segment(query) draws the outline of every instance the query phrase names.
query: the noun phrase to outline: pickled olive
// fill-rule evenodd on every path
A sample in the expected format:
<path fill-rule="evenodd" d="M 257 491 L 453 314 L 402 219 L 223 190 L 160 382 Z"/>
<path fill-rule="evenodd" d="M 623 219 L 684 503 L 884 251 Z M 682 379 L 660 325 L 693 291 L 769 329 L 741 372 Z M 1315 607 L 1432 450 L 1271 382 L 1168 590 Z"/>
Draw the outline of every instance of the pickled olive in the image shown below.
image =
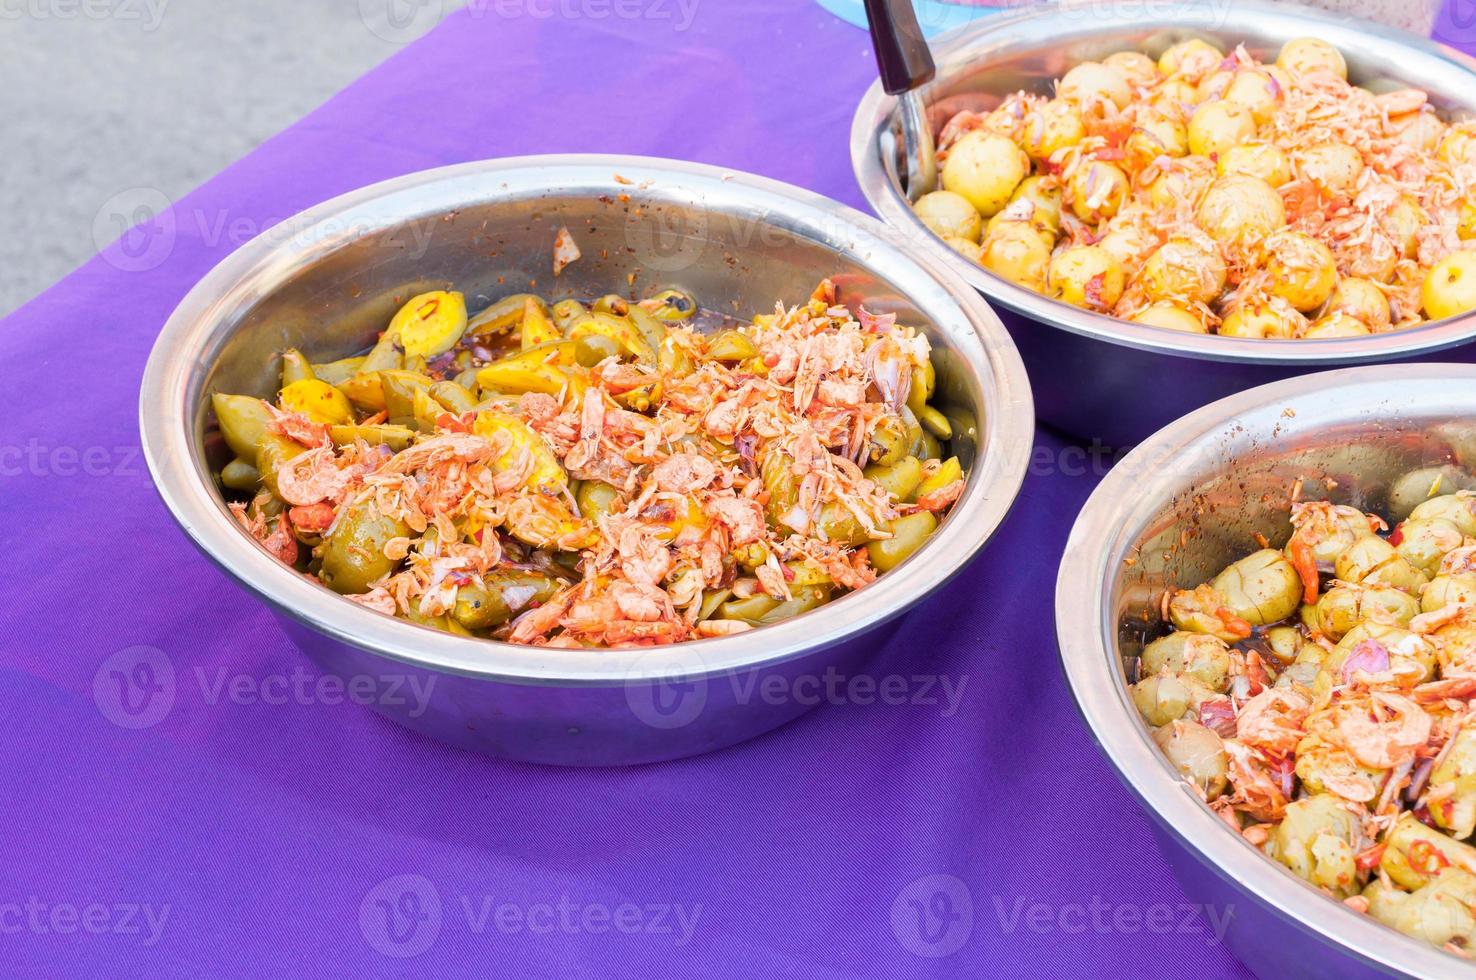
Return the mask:
<path fill-rule="evenodd" d="M 577 319 L 591 311 L 576 299 L 566 299 L 553 304 L 550 310 L 550 316 L 561 332 L 566 332 Z"/>
<path fill-rule="evenodd" d="M 1176 300 L 1189 303 L 1206 303 L 1214 299 L 1224 288 L 1227 274 L 1226 263 L 1218 251 L 1190 238 L 1171 238 L 1150 257 L 1139 274 L 1138 282 L 1150 300 Z"/>
<path fill-rule="evenodd" d="M 260 398 L 216 393 L 212 395 L 212 404 L 222 435 L 227 445 L 236 456 L 249 461 L 255 458 L 256 450 L 267 430 L 267 425 L 272 419 L 271 407 Z"/>
<path fill-rule="evenodd" d="M 1321 794 L 1287 804 L 1284 817 L 1266 841 L 1265 849 L 1270 856 L 1304 879 L 1343 898 L 1357 890 L 1358 881 L 1355 848 L 1360 835 L 1356 819 L 1335 795 Z"/>
<path fill-rule="evenodd" d="M 1123 170 L 1114 164 L 1094 160 L 1079 168 L 1073 173 L 1068 184 L 1068 195 L 1073 212 L 1081 221 L 1096 222 L 1112 217 L 1117 214 L 1129 192 L 1129 181 Z"/>
<path fill-rule="evenodd" d="M 940 236 L 961 238 L 974 242 L 979 241 L 983 230 L 983 219 L 970 200 L 952 191 L 940 190 L 923 195 L 914 205 L 914 211 L 923 224 Z"/>
<path fill-rule="evenodd" d="M 1449 749 L 1431 771 L 1429 779 L 1430 796 L 1438 801 L 1429 807 L 1430 815 L 1437 825 L 1452 832 L 1456 838 L 1466 839 L 1476 832 L 1476 728 L 1464 727 L 1453 737 Z"/>
<path fill-rule="evenodd" d="M 1217 179 L 1202 197 L 1196 213 L 1197 222 L 1209 235 L 1222 245 L 1244 249 L 1259 242 L 1262 238 L 1286 224 L 1285 210 L 1281 197 L 1269 183 L 1257 177 L 1235 174 Z"/>
<path fill-rule="evenodd" d="M 1435 612 L 1449 605 L 1476 605 L 1476 574 L 1467 573 L 1436 576 L 1420 594 L 1419 607 L 1423 612 Z"/>
<path fill-rule="evenodd" d="M 303 354 L 295 348 L 288 348 L 281 356 L 281 364 L 280 375 L 281 387 L 285 388 L 295 382 L 305 380 L 316 380 L 316 375 L 311 364 Z"/>
<path fill-rule="evenodd" d="M 315 378 L 307 378 L 291 382 L 281 389 L 279 399 L 283 409 L 305 415 L 313 421 L 328 424 L 340 424 L 351 422 L 353 418 L 353 408 L 348 399 L 339 389 Z"/>
<path fill-rule="evenodd" d="M 941 179 L 943 189 L 959 194 L 970 202 L 981 215 L 989 217 L 1003 208 L 1018 185 L 1029 174 L 1029 161 L 1025 153 L 1010 139 L 978 130 L 967 134 L 954 144 L 942 166 Z"/>
<path fill-rule="evenodd" d="M 1476 873 L 1476 848 L 1452 839 L 1440 831 L 1426 826 L 1412 813 L 1405 811 L 1384 838 L 1385 847 L 1378 868 L 1403 889 L 1418 889 L 1438 875 L 1443 868 L 1453 867 L 1469 873 Z"/>
<path fill-rule="evenodd" d="M 1421 287 L 1422 310 L 1429 319 L 1438 320 L 1465 313 L 1476 308 L 1476 251 L 1464 250 L 1451 253 L 1434 265 L 1424 277 Z"/>
<path fill-rule="evenodd" d="M 581 483 L 575 495 L 575 499 L 580 513 L 586 520 L 597 521 L 601 516 L 614 511 L 621 497 L 621 491 L 613 485 L 597 480 L 587 480 Z"/>
<path fill-rule="evenodd" d="M 916 415 L 931 401 L 936 390 L 936 370 L 930 360 L 913 366 L 911 374 L 911 381 L 906 402 L 908 408 Z"/>
<path fill-rule="evenodd" d="M 1275 63 L 1277 67 L 1294 76 L 1325 72 L 1347 79 L 1347 65 L 1342 55 L 1334 46 L 1318 38 L 1303 37 L 1289 40 L 1282 46 Z"/>
<path fill-rule="evenodd" d="M 1388 655 L 1390 671 L 1416 683 L 1421 683 L 1432 678 L 1436 667 L 1436 653 L 1431 643 L 1418 634 L 1399 626 L 1391 625 L 1374 620 L 1365 620 L 1348 631 L 1324 661 L 1321 669 L 1342 684 L 1346 665 L 1354 650 L 1370 639 L 1384 648 Z"/>
<path fill-rule="evenodd" d="M 1460 528 L 1450 521 L 1443 518 L 1411 519 L 1402 522 L 1397 529 L 1399 542 L 1396 546 L 1397 553 L 1423 572 L 1433 575 L 1438 569 L 1444 555 L 1462 545 L 1464 536 Z"/>
<path fill-rule="evenodd" d="M 474 584 L 460 586 L 450 615 L 453 620 L 469 630 L 487 629 L 506 622 L 531 604 L 548 602 L 562 587 L 560 580 L 551 576 L 516 570 L 500 570 L 484 577 L 485 586 L 480 587 Z"/>
<path fill-rule="evenodd" d="M 962 467 L 957 457 L 951 457 L 943 461 L 931 472 L 924 471 L 926 475 L 916 489 L 916 498 L 921 499 L 928 495 L 949 486 L 964 477 Z"/>
<path fill-rule="evenodd" d="M 1283 665 L 1293 664 L 1300 654 L 1304 645 L 1302 634 L 1294 627 L 1279 626 L 1268 629 L 1263 635 L 1268 648 L 1275 658 Z"/>
<path fill-rule="evenodd" d="M 1360 538 L 1338 555 L 1335 561 L 1336 577 L 1342 581 L 1354 584 L 1387 585 L 1415 594 L 1427 583 L 1428 577 L 1397 553 L 1396 549 L 1383 538 L 1369 536 Z"/>
<path fill-rule="evenodd" d="M 983 243 L 981 264 L 996 275 L 1039 292 L 1044 292 L 1052 248 L 1029 226 L 1021 223 L 1013 223 L 994 228 L 986 235 Z"/>
<path fill-rule="evenodd" d="M 277 474 L 282 465 L 304 452 L 305 448 L 294 440 L 267 431 L 262 437 L 254 455 L 255 465 L 265 486 L 273 495 L 280 496 L 277 480 Z"/>
<path fill-rule="evenodd" d="M 473 635 L 467 628 L 446 614 L 431 615 L 421 607 L 421 600 L 411 601 L 403 616 L 411 622 L 434 629 L 459 635 Z"/>
<path fill-rule="evenodd" d="M 933 514 L 925 510 L 893 520 L 889 527 L 892 537 L 887 539 L 873 540 L 866 545 L 871 564 L 879 571 L 884 572 L 894 568 L 917 551 L 937 528 L 937 521 Z"/>
<path fill-rule="evenodd" d="M 407 356 L 431 357 L 451 349 L 466 331 L 468 320 L 464 298 L 461 293 L 449 291 L 432 291 L 413 297 L 394 316 L 386 333 L 394 337 Z"/>
<path fill-rule="evenodd" d="M 222 468 L 220 476 L 222 484 L 228 488 L 244 492 L 252 492 L 260 485 L 261 477 L 259 472 L 254 464 L 238 458 L 232 460 Z"/>
<path fill-rule="evenodd" d="M 1283 299 L 1300 312 L 1307 312 L 1323 305 L 1331 295 L 1338 279 L 1336 265 L 1330 249 L 1323 243 L 1303 233 L 1284 229 L 1268 237 L 1264 243 L 1268 256 L 1266 269 L 1270 277 L 1269 289 L 1273 295 Z"/>
<path fill-rule="evenodd" d="M 1332 640 L 1337 641 L 1360 624 L 1371 622 L 1406 627 L 1420 610 L 1420 602 L 1406 593 L 1388 586 L 1361 587 L 1339 586 L 1328 591 L 1320 597 L 1316 606 L 1316 621 L 1318 630 Z"/>
<path fill-rule="evenodd" d="M 372 499 L 351 504 L 338 518 L 331 532 L 325 539 L 320 551 L 322 563 L 319 576 L 323 584 L 342 594 L 365 593 L 378 580 L 388 575 L 398 563 L 384 554 L 385 547 L 391 539 L 407 535 L 410 529 L 403 521 L 383 514 Z"/>
<path fill-rule="evenodd" d="M 1176 631 L 1146 645 L 1140 656 L 1140 673 L 1147 675 L 1165 672 L 1193 677 L 1212 690 L 1223 692 L 1229 684 L 1231 659 L 1228 645 L 1217 637 L 1201 633 Z"/>
<path fill-rule="evenodd" d="M 1296 611 L 1303 594 L 1303 586 L 1296 568 L 1280 551 L 1268 548 L 1254 553 L 1233 563 L 1212 580 L 1211 586 L 1225 598 L 1225 606 L 1238 617 L 1253 625 L 1264 625 L 1284 619 Z"/>
<path fill-rule="evenodd" d="M 1074 305 L 1104 313 L 1115 306 L 1123 291 L 1125 278 L 1121 263 L 1113 254 L 1100 246 L 1082 245 L 1063 249 L 1054 256 L 1049 266 L 1048 285 L 1051 295 Z"/>
<path fill-rule="evenodd" d="M 925 405 L 921 412 L 917 413 L 918 420 L 929 432 L 941 440 L 946 440 L 952 437 L 951 426 L 946 416 L 941 412 L 931 406 Z"/>
<path fill-rule="evenodd" d="M 1356 193 L 1359 178 L 1364 168 L 1362 157 L 1358 150 L 1348 144 L 1337 142 L 1325 142 L 1308 147 L 1296 155 L 1294 162 L 1300 175 L 1310 181 L 1323 193 L 1331 197 L 1350 198 Z"/>
<path fill-rule="evenodd" d="M 822 505 L 815 519 L 815 528 L 819 536 L 829 542 L 839 542 L 848 546 L 858 546 L 866 543 L 870 540 L 870 536 L 857 520 L 854 514 L 841 503 L 830 501 Z"/>
<path fill-rule="evenodd" d="M 1223 52 L 1206 41 L 1198 38 L 1192 38 L 1187 40 L 1173 44 L 1160 55 L 1157 64 L 1158 72 L 1165 76 L 1172 76 L 1182 73 L 1191 78 L 1196 79 L 1218 68 L 1224 58 Z"/>
<path fill-rule="evenodd" d="M 904 456 L 897 461 L 889 464 L 877 463 L 867 467 L 864 471 L 864 476 L 879 485 L 895 499 L 909 502 L 914 499 L 923 481 L 923 469 L 921 461 L 912 456 Z"/>
<path fill-rule="evenodd" d="M 1304 339 L 1319 339 L 1364 336 L 1372 332 L 1366 324 L 1345 312 L 1335 312 L 1315 320 L 1303 333 Z"/>
<path fill-rule="evenodd" d="M 749 338 L 737 329 L 722 330 L 709 340 L 707 352 L 708 356 L 716 360 L 726 362 L 738 362 L 757 355 L 757 349 Z"/>
<path fill-rule="evenodd" d="M 341 447 L 350 445 L 357 441 L 363 441 L 370 445 L 386 445 L 396 452 L 408 447 L 414 436 L 414 431 L 406 426 L 389 424 L 379 424 L 373 425 L 355 424 L 330 426 L 329 432 L 330 438 L 335 445 Z"/>
<path fill-rule="evenodd" d="M 1218 328 L 1218 333 L 1223 336 L 1242 337 L 1261 339 L 1290 339 L 1301 335 L 1308 328 L 1304 317 L 1289 308 L 1279 308 L 1267 303 L 1249 303 L 1236 306 L 1227 313 Z"/>
<path fill-rule="evenodd" d="M 1444 492 L 1434 496 L 1434 485 L 1431 489 L 1419 495 L 1420 502 L 1412 507 L 1405 506 L 1409 517 L 1421 519 L 1441 518 L 1450 521 L 1458 527 L 1465 536 L 1471 537 L 1476 536 L 1476 502 L 1469 494 Z M 1391 492 L 1391 512 L 1397 513 L 1399 509 L 1392 504 L 1395 495 Z"/>
<path fill-rule="evenodd" d="M 1132 321 L 1158 327 L 1196 333 L 1208 333 L 1207 327 L 1199 316 L 1172 301 L 1162 300 L 1151 304 L 1132 316 Z"/>
<path fill-rule="evenodd" d="M 1164 725 L 1154 731 L 1153 738 L 1158 747 L 1183 776 L 1203 790 L 1207 799 L 1214 800 L 1225 790 L 1228 780 L 1228 761 L 1222 739 L 1213 731 L 1194 721 L 1178 720 Z"/>
<path fill-rule="evenodd" d="M 1242 175 L 1258 178 L 1273 188 L 1279 188 L 1291 179 L 1291 166 L 1285 153 L 1273 144 L 1250 142 L 1230 147 L 1217 158 L 1217 171 L 1221 176 Z"/>
<path fill-rule="evenodd" d="M 1252 139 L 1256 133 L 1256 122 L 1253 112 L 1240 103 L 1224 100 L 1206 102 L 1195 110 L 1188 123 L 1187 134 L 1189 151 L 1194 154 L 1210 157 L 1223 153 L 1232 147 Z"/>

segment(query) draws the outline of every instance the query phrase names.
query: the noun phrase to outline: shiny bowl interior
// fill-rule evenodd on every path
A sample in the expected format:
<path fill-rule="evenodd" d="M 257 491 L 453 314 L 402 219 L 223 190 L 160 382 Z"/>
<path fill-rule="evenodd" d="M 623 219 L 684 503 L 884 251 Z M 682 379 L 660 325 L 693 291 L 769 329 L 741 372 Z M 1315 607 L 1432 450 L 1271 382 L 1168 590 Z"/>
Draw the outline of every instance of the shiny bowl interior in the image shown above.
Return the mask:
<path fill-rule="evenodd" d="M 1342 906 L 1269 859 L 1224 826 L 1162 756 L 1129 698 L 1128 677 L 1145 641 L 1162 633 L 1159 599 L 1167 589 L 1196 586 L 1258 547 L 1254 535 L 1263 533 L 1274 548 L 1287 543 L 1293 487 L 1301 479 L 1301 499 L 1327 499 L 1382 513 L 1392 481 L 1414 468 L 1453 464 L 1476 469 L 1476 367 L 1446 363 L 1352 368 L 1307 376 L 1260 387 L 1214 403 L 1165 428 L 1125 457 L 1100 484 L 1076 521 L 1062 560 L 1055 599 L 1059 649 L 1076 702 L 1102 750 L 1124 781 L 1168 831 L 1245 893 L 1368 962 L 1421 975 L 1451 975 L 1452 957 Z"/>
<path fill-rule="evenodd" d="M 454 636 L 366 610 L 278 563 L 236 526 L 211 474 L 225 453 L 208 405 L 211 392 L 274 395 L 281 349 L 296 345 L 314 360 L 344 356 L 368 346 L 403 300 L 422 290 L 451 287 L 465 292 L 473 311 L 503 294 L 532 290 L 554 299 L 622 292 L 644 295 L 671 285 L 687 289 L 710 309 L 741 315 L 772 311 L 775 301 L 802 302 L 824 276 L 836 281 L 841 300 L 925 326 L 934 345 L 942 401 L 967 430 L 953 444 L 970 470 L 965 492 L 937 533 L 916 556 L 863 591 L 791 621 L 742 635 L 682 644 L 684 663 L 696 674 L 782 660 L 874 627 L 930 593 L 961 568 L 1001 522 L 1023 479 L 1033 424 L 1030 392 L 1018 356 L 998 320 L 972 289 L 947 270 L 928 270 L 909 244 L 891 242 L 879 222 L 819 196 L 779 183 L 711 167 L 634 157 L 550 156 L 472 163 L 398 178 L 325 203 L 273 229 L 227 258 L 188 294 L 160 334 L 144 376 L 139 407 L 143 446 L 156 485 L 175 518 L 205 553 L 256 596 L 321 633 L 393 659 L 460 674 L 534 683 L 604 684 L 628 675 L 637 651 L 536 648 Z M 568 227 L 584 256 L 554 278 L 551 247 L 559 227 Z"/>
<path fill-rule="evenodd" d="M 1476 107 L 1476 61 L 1458 51 L 1392 28 L 1297 6 L 1215 0 L 1169 4 L 1117 4 L 1093 0 L 1067 1 L 981 19 L 946 33 L 932 43 L 938 76 L 921 91 L 935 127 L 961 109 L 987 109 L 1018 90 L 1050 95 L 1053 82 L 1078 63 L 1129 50 L 1159 54 L 1173 43 L 1193 37 L 1208 39 L 1228 51 L 1240 43 L 1261 60 L 1273 60 L 1285 40 L 1312 35 L 1335 45 L 1347 58 L 1350 80 L 1378 92 L 1413 86 L 1428 91 L 1431 103 L 1445 120 L 1468 117 Z M 933 263 L 951 268 L 994 301 L 1041 323 L 1118 345 L 1208 359 L 1252 363 L 1348 364 L 1432 352 L 1469 341 L 1476 333 L 1476 312 L 1402 331 L 1365 337 L 1309 340 L 1262 340 L 1191 334 L 1124 321 L 1054 300 L 1001 278 L 957 254 L 916 219 L 909 206 L 898 175 L 899 116 L 897 99 L 884 93 L 878 81 L 865 94 L 852 121 L 851 156 L 857 179 L 873 210 L 926 251 Z"/>

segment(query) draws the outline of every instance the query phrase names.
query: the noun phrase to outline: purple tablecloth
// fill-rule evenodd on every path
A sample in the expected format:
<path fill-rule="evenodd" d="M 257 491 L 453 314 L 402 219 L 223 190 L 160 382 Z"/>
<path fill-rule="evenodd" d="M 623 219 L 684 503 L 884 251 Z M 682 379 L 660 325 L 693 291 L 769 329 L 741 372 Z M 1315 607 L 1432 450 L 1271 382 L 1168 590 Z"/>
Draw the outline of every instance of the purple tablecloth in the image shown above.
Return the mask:
<path fill-rule="evenodd" d="M 323 684 L 269 616 L 193 550 L 157 500 L 138 454 L 135 389 L 157 329 L 193 282 L 237 245 L 278 220 L 353 187 L 422 168 L 487 157 L 557 150 L 661 154 L 752 170 L 860 205 L 845 148 L 850 112 L 874 73 L 867 37 L 805 2 L 728 3 L 637 0 L 632 4 L 475 4 L 182 201 L 147 233 L 134 233 L 0 325 L 9 433 L 0 444 L 0 522 L 6 599 L 0 619 L 0 716 L 7 720 L 0 781 L 0 975 L 13 976 L 377 975 L 395 969 L 449 976 L 969 976 L 1074 973 L 1244 975 L 1213 935 L 1214 909 L 1190 909 L 1151 841 L 1147 819 L 1116 781 L 1077 719 L 1056 662 L 1050 606 L 1058 554 L 1101 466 L 1043 433 L 1020 502 L 983 557 L 939 599 L 909 616 L 871 672 L 903 678 L 885 699 L 856 689 L 772 735 L 708 757 L 614 772 L 520 766 L 451 751 L 390 725 Z M 99 219 L 129 219 L 160 196 L 145 189 L 122 192 Z"/>

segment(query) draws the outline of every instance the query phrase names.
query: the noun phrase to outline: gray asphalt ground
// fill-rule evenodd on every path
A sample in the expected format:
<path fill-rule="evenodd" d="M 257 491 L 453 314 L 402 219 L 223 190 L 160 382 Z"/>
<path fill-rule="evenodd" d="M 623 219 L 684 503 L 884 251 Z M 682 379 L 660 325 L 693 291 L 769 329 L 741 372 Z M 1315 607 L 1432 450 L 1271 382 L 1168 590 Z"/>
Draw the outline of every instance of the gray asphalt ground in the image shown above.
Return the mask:
<path fill-rule="evenodd" d="M 7 218 L 0 240 L 0 316 L 14 309 L 71 271 L 99 249 L 94 221 L 111 197 L 134 188 L 149 187 L 175 200 L 272 135 L 285 128 L 426 29 L 453 4 L 447 0 L 0 0 L 0 210 Z"/>

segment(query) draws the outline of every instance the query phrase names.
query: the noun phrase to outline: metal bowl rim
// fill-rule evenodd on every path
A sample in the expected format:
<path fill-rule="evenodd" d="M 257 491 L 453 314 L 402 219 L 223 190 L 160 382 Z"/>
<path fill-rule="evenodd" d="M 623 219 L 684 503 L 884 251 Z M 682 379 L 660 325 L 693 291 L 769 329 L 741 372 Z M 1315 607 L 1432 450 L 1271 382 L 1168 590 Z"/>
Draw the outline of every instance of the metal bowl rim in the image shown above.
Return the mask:
<path fill-rule="evenodd" d="M 1055 607 L 1058 653 L 1077 708 L 1100 750 L 1144 808 L 1199 860 L 1300 928 L 1316 934 L 1381 967 L 1418 976 L 1449 977 L 1454 957 L 1330 899 L 1234 835 L 1166 761 L 1130 703 L 1118 661 L 1118 627 L 1108 590 L 1129 545 L 1143 523 L 1179 485 L 1175 475 L 1145 476 L 1144 461 L 1169 459 L 1211 446 L 1253 412 L 1285 406 L 1338 389 L 1406 390 L 1422 381 L 1476 382 L 1476 364 L 1428 363 L 1355 367 L 1307 375 L 1256 387 L 1214 402 L 1165 427 L 1125 456 L 1095 489 L 1074 523 L 1058 572 Z"/>
<path fill-rule="evenodd" d="M 879 78 L 864 94 L 852 119 L 850 150 L 854 176 L 871 209 L 886 223 L 919 243 L 934 263 L 946 265 L 993 301 L 1041 323 L 1118 346 L 1202 360 L 1250 364 L 1343 365 L 1428 354 L 1465 343 L 1476 336 L 1476 311 L 1405 330 L 1363 337 L 1302 340 L 1264 340 L 1193 334 L 1139 324 L 1072 306 L 1006 280 L 959 255 L 919 222 L 883 166 L 877 144 L 880 121 L 891 117 L 898 99 L 883 92 Z M 1160 28 L 1227 29 L 1238 21 L 1300 25 L 1302 34 L 1330 31 L 1339 35 L 1362 23 L 1378 31 L 1368 37 L 1411 63 L 1448 62 L 1467 70 L 1476 89 L 1476 59 L 1448 46 L 1397 29 L 1315 11 L 1242 0 L 1223 10 L 1212 4 L 1188 3 L 1167 10 L 1151 4 L 1140 16 L 1132 16 L 1113 5 L 1090 0 L 1073 6 L 1089 7 L 1114 20 L 1115 27 L 1138 25 Z M 1051 4 L 982 18 L 950 29 L 931 42 L 940 66 L 953 54 L 998 34 L 997 51 L 1008 53 L 1012 30 L 1054 20 L 1060 14 Z M 1476 110 L 1476 95 L 1469 104 Z"/>
<path fill-rule="evenodd" d="M 288 219 L 301 231 L 287 240 L 266 231 L 227 256 L 190 290 L 167 321 L 148 359 L 140 388 L 139 421 L 144 455 L 156 488 L 171 514 L 200 550 L 258 599 L 320 632 L 397 661 L 462 675 L 529 684 L 595 686 L 652 678 L 688 679 L 790 660 L 877 627 L 939 589 L 981 549 L 1008 513 L 1023 481 L 1033 440 L 1033 405 L 1024 366 L 1003 325 L 976 292 L 949 270 L 938 269 L 874 218 L 809 191 L 728 168 L 648 157 L 598 154 L 555 154 L 477 161 L 412 173 L 348 192 Z M 254 302 L 253 285 L 274 286 L 369 228 L 386 227 L 440 210 L 443 194 L 475 189 L 479 203 L 499 194 L 494 180 L 572 193 L 574 188 L 618 193 L 648 181 L 694 193 L 734 194 L 805 231 L 824 248 L 843 232 L 854 260 L 937 314 L 946 301 L 962 318 L 949 334 L 983 384 L 979 428 L 982 451 L 946 523 L 955 533 L 937 535 L 911 560 L 864 588 L 793 620 L 733 636 L 634 650 L 574 650 L 524 646 L 448 634 L 365 609 L 281 565 L 236 526 L 194 456 L 193 405 L 184 405 L 189 379 L 220 326 L 216 317 Z"/>

